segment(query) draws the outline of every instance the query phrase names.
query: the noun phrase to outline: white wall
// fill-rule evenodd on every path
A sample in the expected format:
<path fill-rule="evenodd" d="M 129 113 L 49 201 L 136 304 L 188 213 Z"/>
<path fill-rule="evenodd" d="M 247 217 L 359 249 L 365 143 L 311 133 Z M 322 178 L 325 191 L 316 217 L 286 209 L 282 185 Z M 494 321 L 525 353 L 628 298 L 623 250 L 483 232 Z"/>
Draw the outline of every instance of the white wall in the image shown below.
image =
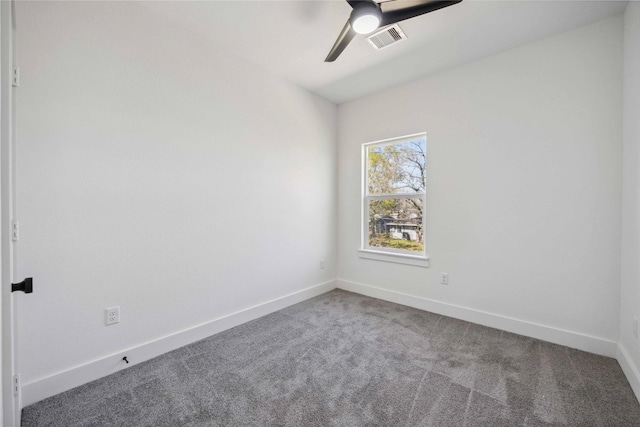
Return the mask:
<path fill-rule="evenodd" d="M 34 276 L 34 294 L 20 297 L 18 327 L 20 367 L 23 383 L 33 384 L 46 377 L 278 297 L 335 279 L 337 109 L 334 105 L 221 50 L 201 38 L 132 2 L 17 2 L 17 55 L 22 74 L 17 103 L 17 198 L 21 235 L 18 249 L 19 276 Z M 120 305 L 122 323 L 104 327 L 104 308 Z M 109 366 L 113 370 L 123 365 L 116 357 Z M 326 259 L 326 269 L 320 270 L 320 258 Z"/>
<path fill-rule="evenodd" d="M 622 19 L 618 16 L 339 106 L 339 260 L 338 276 L 342 287 L 409 303 L 421 300 L 429 308 L 532 335 L 614 355 L 618 332 L 620 267 Z M 360 241 L 360 147 L 364 142 L 426 131 L 428 164 L 426 239 L 432 266 L 428 269 L 357 258 Z M 449 286 L 439 284 L 439 272 L 449 272 Z M 565 338 L 578 337 L 572 344 Z"/>
<path fill-rule="evenodd" d="M 640 400 L 640 341 L 633 335 L 633 317 L 640 319 L 640 2 L 629 2 L 624 17 L 624 75 L 623 86 L 624 90 L 623 133 L 623 162 L 622 239 L 621 300 L 620 311 L 620 348 L 622 353 L 619 359 Z"/>

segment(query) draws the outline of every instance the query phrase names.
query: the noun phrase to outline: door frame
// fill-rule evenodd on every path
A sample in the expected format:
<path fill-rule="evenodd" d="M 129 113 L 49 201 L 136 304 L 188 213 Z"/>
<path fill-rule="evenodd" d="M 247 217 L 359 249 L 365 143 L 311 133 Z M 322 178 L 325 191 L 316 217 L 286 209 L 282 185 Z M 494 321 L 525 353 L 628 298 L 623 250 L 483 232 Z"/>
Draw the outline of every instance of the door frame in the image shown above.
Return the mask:
<path fill-rule="evenodd" d="M 14 243 L 11 238 L 11 230 L 15 207 L 14 203 L 15 191 L 14 181 L 15 129 L 14 103 L 12 78 L 14 62 L 15 7 L 13 0 L 9 1 L 0 1 L 0 118 L 0 232 L 1 237 L 0 246 L 0 328 L 2 339 L 0 376 L 2 385 L 2 404 L 0 410 L 0 419 L 5 426 L 20 426 L 20 386 L 17 384 L 18 394 L 14 394 L 15 356 L 15 337 L 13 299 L 11 290 L 14 268 Z"/>

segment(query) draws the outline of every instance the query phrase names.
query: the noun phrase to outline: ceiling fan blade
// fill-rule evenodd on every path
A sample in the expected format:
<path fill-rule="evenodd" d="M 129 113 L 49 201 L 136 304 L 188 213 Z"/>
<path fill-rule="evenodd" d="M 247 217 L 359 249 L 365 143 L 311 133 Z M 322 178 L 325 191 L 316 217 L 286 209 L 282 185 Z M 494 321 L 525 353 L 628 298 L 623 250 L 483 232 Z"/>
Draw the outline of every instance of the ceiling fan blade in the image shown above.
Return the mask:
<path fill-rule="evenodd" d="M 373 0 L 346 0 L 353 9 L 358 3 L 364 2 L 367 2 L 376 4 L 378 3 Z"/>
<path fill-rule="evenodd" d="M 335 61 L 351 41 L 355 37 L 356 33 L 352 28 L 348 19 L 345 25 L 337 39 L 326 58 L 324 62 L 331 62 Z"/>
<path fill-rule="evenodd" d="M 388 25 L 428 13 L 443 8 L 454 5 L 462 1 L 463 0 L 451 0 L 449 1 L 437 0 L 435 1 L 400 1 L 385 3 L 383 4 L 382 19 L 380 25 L 380 27 Z M 389 5 L 388 8 L 384 6 Z"/>
<path fill-rule="evenodd" d="M 392 1 L 380 3 L 381 11 L 383 12 L 387 12 L 400 10 L 408 8 L 412 8 L 418 6 L 422 6 L 433 2 L 435 0 L 390 0 Z"/>

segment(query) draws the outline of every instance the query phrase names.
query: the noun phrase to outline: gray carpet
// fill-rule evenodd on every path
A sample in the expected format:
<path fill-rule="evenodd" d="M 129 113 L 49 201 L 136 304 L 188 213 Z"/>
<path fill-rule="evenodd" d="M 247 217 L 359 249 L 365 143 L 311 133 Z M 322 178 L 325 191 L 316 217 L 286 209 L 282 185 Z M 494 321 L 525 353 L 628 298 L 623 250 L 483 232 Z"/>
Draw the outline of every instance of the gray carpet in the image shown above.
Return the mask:
<path fill-rule="evenodd" d="M 616 360 L 339 290 L 328 293 L 232 329 L 24 408 L 23 426 L 412 426 L 640 426 L 640 406 Z"/>

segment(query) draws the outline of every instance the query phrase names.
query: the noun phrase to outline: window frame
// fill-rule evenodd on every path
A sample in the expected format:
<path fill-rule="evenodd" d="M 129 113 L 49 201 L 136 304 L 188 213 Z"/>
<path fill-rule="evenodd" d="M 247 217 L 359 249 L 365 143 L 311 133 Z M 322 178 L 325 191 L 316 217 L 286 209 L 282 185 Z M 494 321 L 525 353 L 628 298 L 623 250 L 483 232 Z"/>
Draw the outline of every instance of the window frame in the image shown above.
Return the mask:
<path fill-rule="evenodd" d="M 362 145 L 361 154 L 361 243 L 358 252 L 359 257 L 376 260 L 425 267 L 429 267 L 429 258 L 427 254 L 426 235 L 426 206 L 427 197 L 426 180 L 427 170 L 425 174 L 424 193 L 369 194 L 369 161 L 368 152 L 371 147 L 390 145 L 413 141 L 417 139 L 424 139 L 425 145 L 425 155 L 427 148 L 427 140 L 426 131 L 413 134 L 364 143 Z M 423 212 L 422 216 L 423 244 L 423 252 L 418 252 L 393 248 L 378 247 L 369 245 L 369 202 L 373 200 L 400 199 L 416 198 L 417 197 L 422 199 Z M 426 167 L 426 156 L 425 158 L 425 169 Z"/>

